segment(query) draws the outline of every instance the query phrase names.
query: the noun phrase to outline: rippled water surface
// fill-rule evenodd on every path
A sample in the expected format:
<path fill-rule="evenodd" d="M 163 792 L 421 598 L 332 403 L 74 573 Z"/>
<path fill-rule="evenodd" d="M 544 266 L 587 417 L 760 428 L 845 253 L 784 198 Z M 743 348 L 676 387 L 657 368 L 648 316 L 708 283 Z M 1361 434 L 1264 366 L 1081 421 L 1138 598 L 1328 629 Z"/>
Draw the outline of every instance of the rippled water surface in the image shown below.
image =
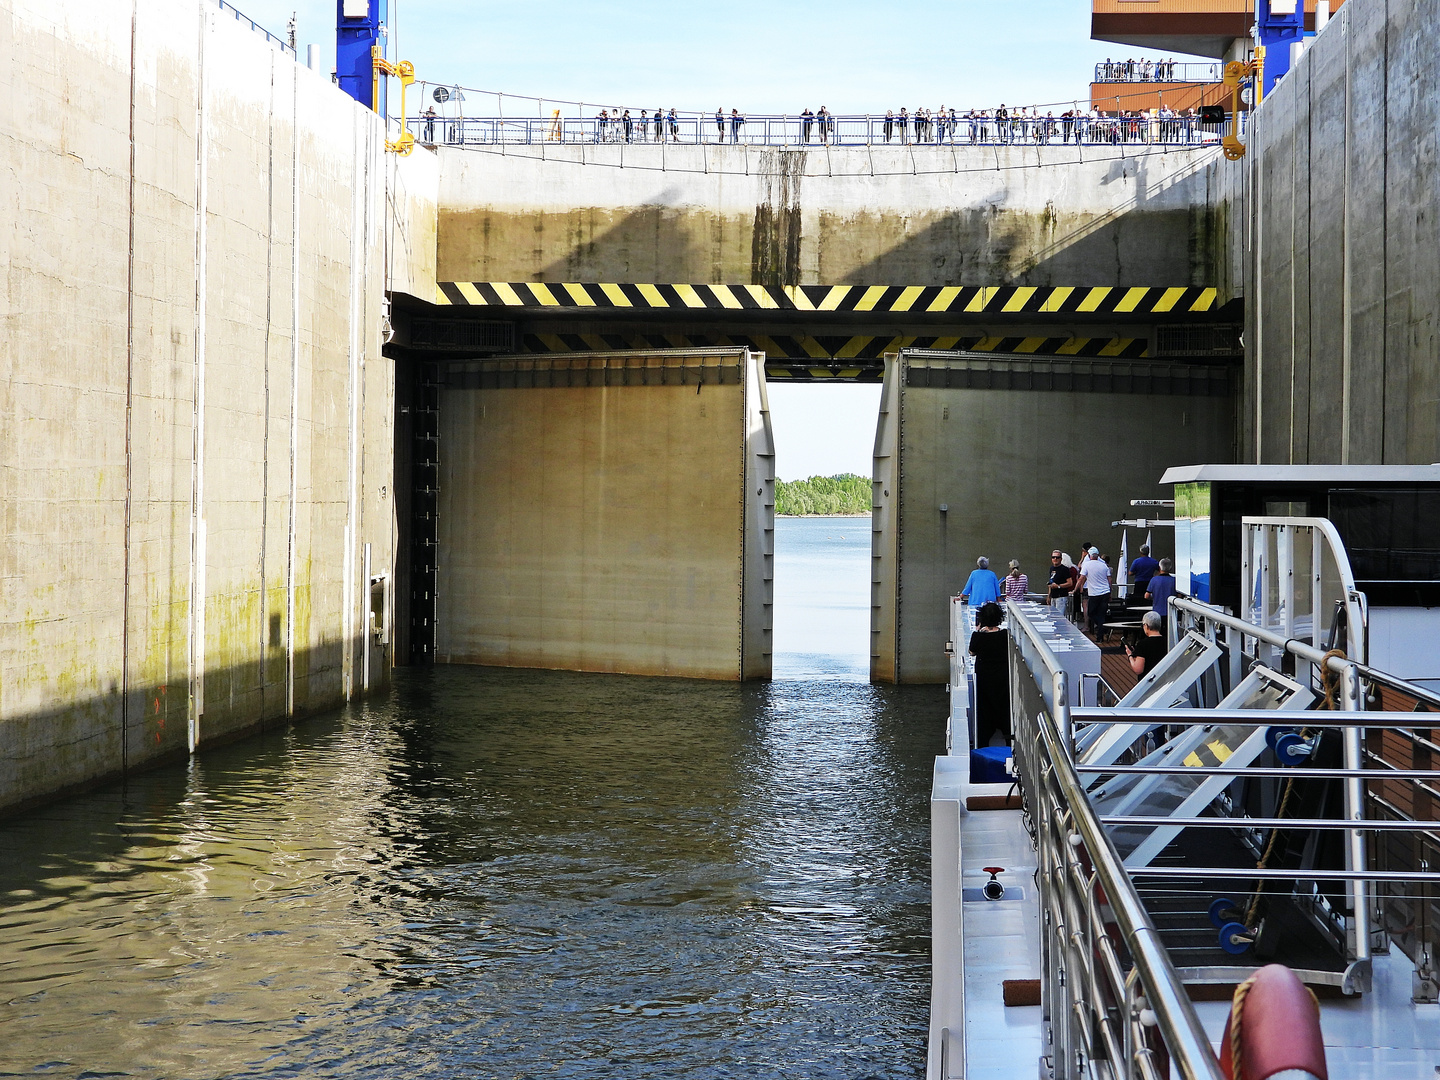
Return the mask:
<path fill-rule="evenodd" d="M 807 621 L 832 628 L 865 604 L 869 524 L 848 521 L 843 544 L 807 522 L 781 522 L 776 571 L 806 613 L 777 621 L 777 681 L 756 686 L 460 667 L 401 672 L 389 697 L 206 754 L 197 760 L 0 823 L 0 1075 L 187 1077 L 769 1077 L 911 1077 L 921 1074 L 928 995 L 928 784 L 944 723 L 938 690 L 877 688 L 864 683 L 863 636 L 851 652 L 806 632 Z"/>

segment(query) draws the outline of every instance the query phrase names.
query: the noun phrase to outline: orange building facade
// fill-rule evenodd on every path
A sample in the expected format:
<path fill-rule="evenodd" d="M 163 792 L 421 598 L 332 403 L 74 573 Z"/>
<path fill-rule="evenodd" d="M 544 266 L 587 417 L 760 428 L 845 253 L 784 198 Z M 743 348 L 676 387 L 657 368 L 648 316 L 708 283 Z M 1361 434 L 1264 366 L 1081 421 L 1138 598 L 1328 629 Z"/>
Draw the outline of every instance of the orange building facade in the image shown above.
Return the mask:
<path fill-rule="evenodd" d="M 1106 115 L 1171 110 L 1182 113 L 1208 105 L 1228 105 L 1229 97 L 1221 81 L 1224 62 L 1246 59 L 1250 53 L 1255 0 L 1092 0 L 1092 39 L 1175 54 L 1177 60 L 1169 65 L 1132 65 L 1124 55 L 1117 55 L 1112 63 L 1098 65 L 1091 87 L 1091 108 Z M 1314 30 L 1318 0 L 1294 0 L 1305 5 L 1307 30 Z M 1329 9 L 1332 15 L 1345 0 L 1330 0 Z M 1214 58 L 1211 63 L 1192 63 L 1193 56 Z"/>

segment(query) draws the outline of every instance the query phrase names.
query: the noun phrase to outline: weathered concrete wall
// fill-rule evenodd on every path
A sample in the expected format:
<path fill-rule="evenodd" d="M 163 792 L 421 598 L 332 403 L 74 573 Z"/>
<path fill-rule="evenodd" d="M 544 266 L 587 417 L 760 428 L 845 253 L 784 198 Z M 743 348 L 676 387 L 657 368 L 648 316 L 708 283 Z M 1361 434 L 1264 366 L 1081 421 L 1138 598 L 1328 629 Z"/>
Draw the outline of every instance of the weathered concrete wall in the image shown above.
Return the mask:
<path fill-rule="evenodd" d="M 435 298 L 438 206 L 439 162 L 435 152 L 417 145 L 410 155 L 386 155 L 389 212 L 385 219 L 385 240 L 389 267 L 388 290 L 393 293 L 405 293 L 431 303 Z"/>
<path fill-rule="evenodd" d="M 645 282 L 788 284 L 1167 286 L 1207 285 L 1224 236 L 1211 212 L 1214 150 L 1066 146 L 850 148 L 829 151 L 665 144 L 494 148 L 441 148 L 439 278 L 446 281 Z"/>
<path fill-rule="evenodd" d="M 992 382 L 992 377 L 959 376 L 968 363 L 961 354 L 903 352 L 888 362 L 876 443 L 875 512 L 873 521 L 872 680 L 923 683 L 946 681 L 947 597 L 958 593 L 981 554 L 1002 577 L 1010 558 L 1018 559 L 1034 591 L 1042 591 L 1049 572 L 1049 553 L 1056 545 L 1075 555 L 1082 540 L 1092 540 L 1118 565 L 1120 537 L 1109 522 L 1132 515 L 1130 499 L 1171 497 L 1158 483 L 1167 466 L 1234 460 L 1234 401 L 1210 370 L 1150 361 L 1123 363 L 1040 361 L 1021 381 L 1055 372 L 1066 389 L 983 389 L 958 384 Z M 1157 536 L 1157 548 L 1169 555 L 1173 537 Z M 1006 361 L 996 367 L 1024 368 L 1023 361 Z M 1143 539 L 1132 534 L 1132 558 Z"/>
<path fill-rule="evenodd" d="M 773 455 L 761 357 L 741 349 L 686 353 L 598 354 L 468 364 L 452 370 L 441 399 L 440 570 L 437 591 L 437 657 L 438 661 L 727 679 L 768 678 L 771 670 L 770 617 L 773 540 Z"/>
<path fill-rule="evenodd" d="M 1256 111 L 1246 159 L 1227 168 L 1226 188 L 1239 191 L 1244 220 L 1236 223 L 1232 247 L 1243 253 L 1247 307 L 1244 460 L 1281 463 L 1419 464 L 1440 460 L 1440 177 L 1436 138 L 1440 123 L 1440 6 L 1429 0 L 1352 0 L 1331 20 L 1294 69 Z"/>
<path fill-rule="evenodd" d="M 0 116 L 0 498 L 6 534 L 0 584 L 0 808 L 47 796 L 305 711 L 329 707 L 386 676 L 387 651 L 365 645 L 364 548 L 376 572 L 390 568 L 393 545 L 390 484 L 393 377 L 382 349 L 383 136 L 373 116 L 205 0 L 153 0 L 131 5 L 0 0 L 1 85 L 9 106 Z"/>

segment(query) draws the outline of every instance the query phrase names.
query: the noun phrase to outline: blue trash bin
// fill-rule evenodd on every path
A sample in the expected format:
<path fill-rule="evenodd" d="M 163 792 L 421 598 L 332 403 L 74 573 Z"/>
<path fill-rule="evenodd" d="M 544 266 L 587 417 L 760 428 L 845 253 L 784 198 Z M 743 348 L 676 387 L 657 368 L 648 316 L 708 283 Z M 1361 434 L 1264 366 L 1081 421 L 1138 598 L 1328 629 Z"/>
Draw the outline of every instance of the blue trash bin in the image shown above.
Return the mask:
<path fill-rule="evenodd" d="M 972 783 L 1014 783 L 1014 778 L 1006 770 L 1006 764 L 1013 754 L 1010 747 L 1000 746 L 978 748 L 970 753 L 970 779 Z"/>

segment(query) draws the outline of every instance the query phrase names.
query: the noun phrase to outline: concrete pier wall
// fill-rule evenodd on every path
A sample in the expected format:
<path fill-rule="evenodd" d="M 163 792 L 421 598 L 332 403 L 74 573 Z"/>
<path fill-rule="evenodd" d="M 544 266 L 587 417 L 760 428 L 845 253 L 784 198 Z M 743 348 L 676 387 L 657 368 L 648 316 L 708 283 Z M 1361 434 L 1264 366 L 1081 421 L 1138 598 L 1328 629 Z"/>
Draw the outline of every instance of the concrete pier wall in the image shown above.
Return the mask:
<path fill-rule="evenodd" d="M 1163 149 L 1155 146 L 890 147 L 792 150 L 772 147 L 608 144 L 587 146 L 440 147 L 438 278 L 444 281 L 920 285 L 1208 286 L 1224 249 L 1224 225 L 1211 213 L 1216 149 Z"/>
<path fill-rule="evenodd" d="M 1225 169 L 1226 205 L 1234 206 L 1231 247 L 1241 258 L 1247 303 L 1244 460 L 1279 463 L 1414 464 L 1440 461 L 1440 162 L 1436 155 L 1440 125 L 1440 6 L 1429 0 L 1350 0 L 1313 41 L 1300 61 L 1254 114 L 1247 157 Z"/>
<path fill-rule="evenodd" d="M 769 678 L 771 671 L 771 601 L 774 461 L 761 355 L 730 350 L 572 355 L 564 358 L 521 358 L 450 365 L 441 399 L 440 568 L 437 589 L 437 660 L 447 662 L 727 679 Z"/>
<path fill-rule="evenodd" d="M 1042 591 L 1049 574 L 1049 552 L 1056 546 L 1078 558 L 1081 541 L 1093 540 L 1118 568 L 1120 535 L 1110 522 L 1135 515 L 1128 500 L 1172 497 L 1158 480 L 1169 465 L 1234 460 L 1234 400 L 1231 368 L 1156 361 L 1003 360 L 977 354 L 903 350 L 888 359 L 876 443 L 872 562 L 872 680 L 883 682 L 933 683 L 946 681 L 947 597 L 958 593 L 981 554 L 1002 577 L 1011 558 L 1019 560 L 1033 591 Z M 1173 556 L 1173 536 L 1155 530 L 1158 553 Z M 1131 530 L 1132 559 L 1144 539 Z"/>
<path fill-rule="evenodd" d="M 383 134 L 376 118 L 209 0 L 146 0 L 141 5 L 0 0 L 0 83 L 7 103 L 0 126 L 0 502 L 6 532 L 0 594 L 0 808 L 16 806 L 342 701 L 387 679 L 388 649 L 365 631 L 372 600 L 364 569 L 383 577 L 393 561 L 392 480 L 393 377 L 381 347 L 386 236 Z"/>

